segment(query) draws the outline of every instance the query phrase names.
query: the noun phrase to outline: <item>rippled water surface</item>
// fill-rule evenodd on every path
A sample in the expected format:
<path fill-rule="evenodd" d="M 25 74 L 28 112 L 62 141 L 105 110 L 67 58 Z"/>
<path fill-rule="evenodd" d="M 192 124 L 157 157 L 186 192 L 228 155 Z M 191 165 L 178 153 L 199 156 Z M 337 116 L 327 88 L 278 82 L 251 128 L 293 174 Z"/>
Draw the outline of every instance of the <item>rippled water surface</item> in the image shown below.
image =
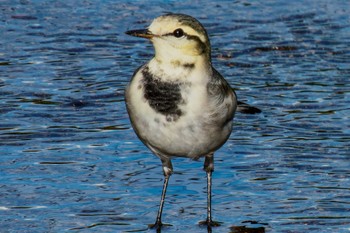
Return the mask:
<path fill-rule="evenodd" d="M 130 126 L 124 103 L 124 88 L 136 68 L 153 56 L 151 43 L 124 35 L 125 30 L 147 27 L 153 18 L 169 11 L 189 14 L 199 19 L 207 29 L 211 39 L 213 64 L 235 89 L 239 99 L 261 109 L 263 113 L 252 115 L 237 113 L 233 132 L 228 142 L 217 152 L 213 188 L 213 212 L 215 220 L 222 222 L 220 227 L 213 228 L 212 232 L 350 232 L 350 19 L 350 1 L 181 1 L 38 1 L 34 0 L 8 1 L 0 0 L 0 222 L 1 232 L 155 232 L 146 226 L 154 222 L 161 191 L 162 177 L 160 162 L 137 138 Z M 206 218 L 206 180 L 201 161 L 174 159 L 175 174 L 171 177 L 163 218 L 170 225 L 161 232 L 207 232 L 197 223 Z"/>

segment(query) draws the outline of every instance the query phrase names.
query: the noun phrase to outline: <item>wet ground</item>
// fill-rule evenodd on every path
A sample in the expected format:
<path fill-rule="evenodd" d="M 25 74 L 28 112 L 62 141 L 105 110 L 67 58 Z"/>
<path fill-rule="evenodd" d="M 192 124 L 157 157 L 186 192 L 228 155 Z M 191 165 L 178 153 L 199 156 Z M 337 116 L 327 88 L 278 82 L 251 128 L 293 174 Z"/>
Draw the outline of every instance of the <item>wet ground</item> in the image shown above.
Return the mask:
<path fill-rule="evenodd" d="M 130 126 L 124 103 L 124 89 L 134 70 L 153 55 L 152 45 L 145 41 L 125 35 L 124 31 L 148 26 L 153 18 L 169 11 L 189 14 L 199 19 L 207 29 L 212 43 L 214 65 L 235 89 L 239 99 L 261 109 L 263 113 L 252 115 L 237 113 L 233 132 L 229 140 L 216 154 L 216 166 L 213 189 L 213 212 L 215 220 L 222 222 L 220 227 L 213 228 L 212 232 L 350 232 L 350 34 L 350 5 L 348 1 L 233 1 L 183 1 L 134 1 L 37 1 L 0 1 L 0 224 L 1 232 L 154 232 L 146 227 L 154 221 L 160 196 L 162 181 L 160 162 L 137 138 Z M 163 219 L 172 226 L 164 228 L 161 232 L 208 232 L 197 223 L 206 217 L 206 176 L 202 169 L 202 163 L 185 159 L 174 159 L 175 172 L 170 181 Z"/>

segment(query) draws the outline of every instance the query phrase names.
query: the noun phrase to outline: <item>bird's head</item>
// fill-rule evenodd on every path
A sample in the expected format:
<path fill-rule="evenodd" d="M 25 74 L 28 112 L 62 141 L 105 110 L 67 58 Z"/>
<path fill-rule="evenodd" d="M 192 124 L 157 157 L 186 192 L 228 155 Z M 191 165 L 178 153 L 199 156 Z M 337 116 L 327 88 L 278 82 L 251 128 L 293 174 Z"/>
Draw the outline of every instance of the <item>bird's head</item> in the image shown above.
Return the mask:
<path fill-rule="evenodd" d="M 199 21 L 190 16 L 182 14 L 166 14 L 155 19 L 147 29 L 135 30 L 127 31 L 126 34 L 149 39 L 153 44 L 155 48 L 155 58 L 161 62 L 164 61 L 176 62 L 178 61 L 195 60 L 199 57 L 203 58 L 210 63 L 210 42 L 206 31 Z"/>

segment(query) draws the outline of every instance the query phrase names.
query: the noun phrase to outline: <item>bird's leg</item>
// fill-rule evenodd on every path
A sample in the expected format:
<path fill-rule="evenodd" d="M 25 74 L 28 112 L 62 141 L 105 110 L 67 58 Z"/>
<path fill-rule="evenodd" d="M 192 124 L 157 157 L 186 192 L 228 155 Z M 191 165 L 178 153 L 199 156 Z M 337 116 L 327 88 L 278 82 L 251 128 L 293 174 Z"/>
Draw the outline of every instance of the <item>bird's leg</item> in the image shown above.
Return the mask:
<path fill-rule="evenodd" d="M 220 226 L 220 223 L 212 220 L 211 207 L 211 200 L 212 178 L 212 174 L 214 170 L 214 155 L 215 154 L 211 153 L 205 156 L 204 169 L 206 171 L 207 175 L 207 217 L 206 221 L 200 223 L 203 224 L 204 224 L 208 226 L 208 230 L 213 226 Z"/>
<path fill-rule="evenodd" d="M 204 165 L 204 170 L 206 171 L 207 175 L 207 218 L 206 222 L 208 226 L 211 226 L 212 224 L 211 205 L 211 196 L 212 178 L 212 173 L 214 170 L 214 160 L 213 153 L 209 153 L 211 154 L 206 155 Z"/>
<path fill-rule="evenodd" d="M 155 228 L 160 229 L 162 225 L 163 225 L 161 220 L 164 203 L 167 189 L 169 179 L 173 171 L 173 169 L 172 164 L 170 159 L 162 159 L 162 163 L 164 176 L 164 181 L 161 198 L 158 212 L 155 224 L 150 226 L 151 228 Z"/>

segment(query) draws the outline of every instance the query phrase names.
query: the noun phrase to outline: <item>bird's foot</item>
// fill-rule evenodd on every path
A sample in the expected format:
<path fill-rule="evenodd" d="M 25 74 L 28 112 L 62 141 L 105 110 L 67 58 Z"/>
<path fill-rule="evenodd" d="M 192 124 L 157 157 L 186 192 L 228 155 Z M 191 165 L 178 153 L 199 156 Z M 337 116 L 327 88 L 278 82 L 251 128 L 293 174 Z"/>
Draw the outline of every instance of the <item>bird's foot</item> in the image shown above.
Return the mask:
<path fill-rule="evenodd" d="M 156 232 L 160 232 L 160 231 L 162 227 L 173 226 L 170 224 L 162 223 L 162 222 L 157 220 L 154 224 L 150 224 L 148 225 L 150 229 L 154 229 L 158 231 Z"/>
<path fill-rule="evenodd" d="M 150 229 L 154 229 L 158 231 L 156 232 L 160 232 L 160 230 L 163 224 L 162 223 L 157 221 L 155 224 L 150 224 L 148 225 Z"/>

